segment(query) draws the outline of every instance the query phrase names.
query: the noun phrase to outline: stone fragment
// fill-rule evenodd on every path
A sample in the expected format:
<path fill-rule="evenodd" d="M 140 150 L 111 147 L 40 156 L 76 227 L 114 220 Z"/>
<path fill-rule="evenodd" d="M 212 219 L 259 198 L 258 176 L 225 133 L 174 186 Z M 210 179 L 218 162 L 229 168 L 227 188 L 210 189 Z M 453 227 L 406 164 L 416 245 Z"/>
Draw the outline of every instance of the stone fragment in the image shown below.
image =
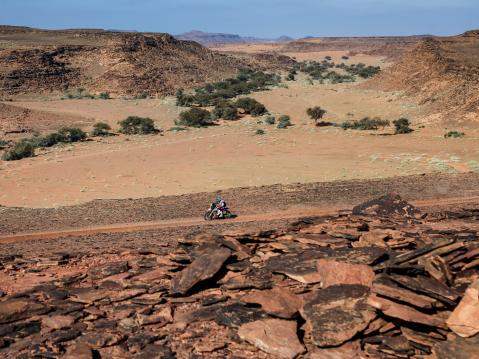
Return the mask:
<path fill-rule="evenodd" d="M 410 322 L 417 323 L 440 328 L 446 329 L 447 327 L 444 319 L 437 316 L 423 313 L 410 307 L 393 302 L 384 298 L 379 297 L 375 294 L 371 294 L 368 299 L 368 304 L 384 313 L 386 315 L 395 318 Z"/>
<path fill-rule="evenodd" d="M 78 342 L 68 348 L 65 354 L 62 358 L 63 359 L 92 359 L 94 358 L 92 349 L 91 349 L 89 345 L 85 343 Z"/>
<path fill-rule="evenodd" d="M 149 271 L 131 278 L 132 281 L 137 281 L 150 283 L 164 279 L 166 279 L 170 278 L 171 274 L 169 274 L 167 270 L 163 268 L 159 268 L 151 271 Z"/>
<path fill-rule="evenodd" d="M 356 264 L 352 264 L 329 259 L 320 259 L 317 263 L 317 269 L 321 279 L 322 287 L 324 288 L 335 285 L 346 284 L 354 284 L 363 285 L 367 287 L 371 287 L 375 276 L 371 267 L 367 265 Z"/>
<path fill-rule="evenodd" d="M 195 285 L 212 277 L 219 271 L 225 262 L 231 255 L 231 250 L 227 248 L 216 246 L 218 245 L 205 245 L 198 254 L 191 264 L 172 280 L 171 294 L 178 295 L 178 294 L 183 295 L 193 288 Z"/>
<path fill-rule="evenodd" d="M 97 349 L 115 345 L 117 344 L 126 337 L 122 334 L 118 333 L 114 333 L 102 331 L 103 332 L 91 332 L 87 333 L 80 338 L 80 341 L 84 342 L 91 346 L 92 348 Z"/>
<path fill-rule="evenodd" d="M 473 336 L 479 333 L 479 279 L 469 286 L 459 304 L 454 310 L 447 321 L 449 328 L 456 334 L 461 337 L 465 337 L 465 338 Z"/>
<path fill-rule="evenodd" d="M 11 299 L 6 301 L 0 302 L 0 324 L 3 324 L 17 321 L 32 317 L 33 316 L 47 313 L 50 309 L 46 305 L 27 299 L 22 299 Z"/>
<path fill-rule="evenodd" d="M 107 290 L 103 289 L 99 289 L 92 287 L 86 287 L 84 288 L 75 288 L 70 291 L 72 301 L 87 304 L 92 304 L 107 297 L 111 296 L 114 292 Z"/>
<path fill-rule="evenodd" d="M 241 298 L 241 302 L 248 303 L 260 304 L 265 312 L 278 317 L 288 319 L 292 318 L 302 306 L 302 302 L 300 298 L 289 291 L 288 289 L 276 287 L 271 290 L 263 291 L 255 291 Z"/>
<path fill-rule="evenodd" d="M 54 315 L 56 316 L 51 316 L 43 318 L 42 321 L 42 325 L 46 326 L 47 328 L 55 330 L 60 329 L 69 328 L 75 322 L 75 318 L 73 316 L 67 315 L 66 316 L 60 315 Z"/>
<path fill-rule="evenodd" d="M 344 359 L 363 358 L 362 353 L 359 341 L 353 342 L 348 342 L 336 348 L 316 348 L 312 351 L 308 353 L 308 359 Z"/>
<path fill-rule="evenodd" d="M 369 288 L 361 285 L 336 285 L 314 292 L 312 297 L 307 300 L 302 311 L 302 315 L 305 319 L 311 335 L 313 343 L 320 347 L 339 346 L 352 338 L 359 332 L 367 328 L 369 324 L 376 316 L 375 310 L 367 304 L 367 300 L 369 293 Z"/>
<path fill-rule="evenodd" d="M 103 265 L 91 268 L 88 273 L 91 278 L 95 280 L 101 279 L 122 273 L 128 271 L 129 267 L 128 266 L 128 262 L 124 261 L 119 261 L 121 262 L 110 263 Z"/>
<path fill-rule="evenodd" d="M 242 325 L 239 329 L 238 334 L 240 338 L 248 342 L 265 352 L 286 359 L 292 359 L 305 352 L 305 348 L 300 342 L 297 335 L 297 323 L 294 321 L 289 321 L 278 319 L 269 319 L 249 323 Z"/>
<path fill-rule="evenodd" d="M 433 352 L 434 358 L 441 359 L 479 359 L 479 334 L 469 338 L 463 338 L 452 334 L 448 336 L 447 341 L 442 341 L 437 343 L 433 348 Z"/>

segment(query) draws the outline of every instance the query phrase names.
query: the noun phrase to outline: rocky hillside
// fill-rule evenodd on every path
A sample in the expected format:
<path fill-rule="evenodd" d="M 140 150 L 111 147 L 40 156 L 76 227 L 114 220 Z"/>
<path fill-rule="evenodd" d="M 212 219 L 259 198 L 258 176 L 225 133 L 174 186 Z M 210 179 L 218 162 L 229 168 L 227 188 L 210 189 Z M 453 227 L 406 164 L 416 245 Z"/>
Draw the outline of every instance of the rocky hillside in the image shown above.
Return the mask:
<path fill-rule="evenodd" d="M 140 95 L 173 94 L 178 87 L 192 87 L 219 80 L 231 75 L 241 68 L 251 66 L 268 66 L 253 59 L 239 58 L 213 52 L 196 43 L 178 40 L 167 34 L 147 33 L 123 33 L 98 30 L 78 30 L 50 31 L 21 28 L 1 27 L 0 32 L 0 96 L 34 93 L 61 92 L 71 89 L 82 87 L 93 93 L 105 91 L 118 95 Z"/>
<path fill-rule="evenodd" d="M 378 76 L 368 82 L 365 86 L 391 91 L 399 90 L 403 91 L 409 96 L 416 97 L 420 105 L 425 105 L 430 113 L 442 114 L 445 119 L 457 118 L 479 120 L 478 112 L 479 108 L 479 33 L 471 31 L 459 37 L 445 38 L 429 38 L 424 40 L 396 64 Z"/>

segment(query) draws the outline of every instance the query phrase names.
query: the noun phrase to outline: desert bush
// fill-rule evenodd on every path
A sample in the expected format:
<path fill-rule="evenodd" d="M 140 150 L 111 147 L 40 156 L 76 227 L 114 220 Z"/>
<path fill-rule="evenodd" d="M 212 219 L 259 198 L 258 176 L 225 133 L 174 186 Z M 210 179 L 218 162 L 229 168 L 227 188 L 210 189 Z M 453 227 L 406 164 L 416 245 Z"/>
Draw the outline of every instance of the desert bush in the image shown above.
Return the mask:
<path fill-rule="evenodd" d="M 141 135 L 148 134 L 152 134 L 160 132 L 159 130 L 155 128 L 154 121 L 150 118 L 144 118 L 136 116 L 131 116 L 119 122 L 120 128 L 119 132 L 128 135 L 140 134 Z"/>
<path fill-rule="evenodd" d="M 341 124 L 341 127 L 345 130 L 349 129 L 358 130 L 378 130 L 379 126 L 383 128 L 389 126 L 390 122 L 386 120 L 383 120 L 377 117 L 373 118 L 366 117 L 358 121 L 347 121 Z"/>
<path fill-rule="evenodd" d="M 413 132 L 414 130 L 410 128 L 410 121 L 406 118 L 401 118 L 397 120 L 392 121 L 395 127 L 395 134 L 407 134 Z"/>
<path fill-rule="evenodd" d="M 290 117 L 287 115 L 283 115 L 279 117 L 278 122 L 277 128 L 282 129 L 284 129 L 292 125 L 290 121 Z"/>
<path fill-rule="evenodd" d="M 169 129 L 168 130 L 168 131 L 173 132 L 187 131 L 188 129 L 184 127 L 178 126 L 174 126 Z"/>
<path fill-rule="evenodd" d="M 318 106 L 314 106 L 316 107 L 308 108 L 307 111 L 307 115 L 316 122 L 321 119 L 323 118 L 327 111 Z"/>
<path fill-rule="evenodd" d="M 0 139 L 0 148 L 7 146 L 9 143 L 9 141 L 4 140 Z"/>
<path fill-rule="evenodd" d="M 193 96 L 190 96 L 185 94 L 183 89 L 179 89 L 176 93 L 176 105 L 179 106 L 184 107 L 192 105 L 193 101 Z"/>
<path fill-rule="evenodd" d="M 98 96 L 99 99 L 105 99 L 103 100 L 110 99 L 111 99 L 110 94 L 107 92 L 101 92 Z"/>
<path fill-rule="evenodd" d="M 264 122 L 266 124 L 271 125 L 275 124 L 276 120 L 274 116 L 270 115 L 269 115 L 265 117 Z"/>
<path fill-rule="evenodd" d="M 33 157 L 35 154 L 35 147 L 27 140 L 21 140 L 16 142 L 13 147 L 9 150 L 4 152 L 2 156 L 2 160 L 7 161 L 13 161 L 18 160 L 29 157 Z"/>
<path fill-rule="evenodd" d="M 292 72 L 288 73 L 288 74 L 286 78 L 287 81 L 295 81 L 296 77 L 295 79 L 295 74 Z"/>
<path fill-rule="evenodd" d="M 190 108 L 192 109 L 182 112 L 180 115 L 179 121 L 177 121 L 177 125 L 181 126 L 192 127 L 205 127 L 213 125 L 214 123 L 211 117 L 212 117 L 209 111 L 199 108 Z"/>
<path fill-rule="evenodd" d="M 110 136 L 111 134 L 109 131 L 111 130 L 111 126 L 106 123 L 102 122 L 99 122 L 94 124 L 93 129 L 91 133 L 92 136 L 97 137 L 101 137 Z"/>
<path fill-rule="evenodd" d="M 225 120 L 237 120 L 239 117 L 237 107 L 231 103 L 227 101 L 222 100 L 217 103 L 215 109 L 213 110 L 212 115 L 214 119 L 219 119 L 221 118 Z"/>
<path fill-rule="evenodd" d="M 66 127 L 59 130 L 58 133 L 61 136 L 63 136 L 64 140 L 63 142 L 69 142 L 69 143 L 81 141 L 85 139 L 86 139 L 87 135 L 84 131 L 78 128 L 72 128 Z"/>
<path fill-rule="evenodd" d="M 445 134 L 444 137 L 445 138 L 461 138 L 465 136 L 465 133 L 457 131 L 453 130 L 455 131 L 450 131 Z"/>
<path fill-rule="evenodd" d="M 37 137 L 33 137 L 30 141 L 34 146 L 35 147 L 50 147 L 54 146 L 59 143 L 63 143 L 67 142 L 65 135 L 57 132 L 53 133 L 52 133 L 45 136 Z"/>
<path fill-rule="evenodd" d="M 256 135 L 264 135 L 265 133 L 266 132 L 262 129 L 257 129 L 255 132 Z"/>
<path fill-rule="evenodd" d="M 350 58 L 347 56 L 342 56 L 343 61 L 344 60 L 348 60 Z"/>
<path fill-rule="evenodd" d="M 243 109 L 246 114 L 250 114 L 255 117 L 260 116 L 266 113 L 267 111 L 266 107 L 262 104 L 253 98 L 245 97 L 246 98 L 241 98 L 236 101 L 235 104 L 236 107 Z"/>

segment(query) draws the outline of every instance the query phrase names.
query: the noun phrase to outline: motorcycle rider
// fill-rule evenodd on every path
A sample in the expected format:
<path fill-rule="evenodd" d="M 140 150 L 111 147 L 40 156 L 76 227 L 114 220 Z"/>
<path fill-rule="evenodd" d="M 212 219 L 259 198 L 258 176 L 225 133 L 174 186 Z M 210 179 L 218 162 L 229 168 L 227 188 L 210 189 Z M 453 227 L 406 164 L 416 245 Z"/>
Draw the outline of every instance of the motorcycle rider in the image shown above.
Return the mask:
<path fill-rule="evenodd" d="M 224 211 L 227 210 L 227 205 L 223 198 L 221 196 L 217 196 L 215 200 L 216 201 L 212 203 L 210 207 L 211 210 L 216 210 L 217 215 L 219 218 L 223 218 L 224 214 Z"/>

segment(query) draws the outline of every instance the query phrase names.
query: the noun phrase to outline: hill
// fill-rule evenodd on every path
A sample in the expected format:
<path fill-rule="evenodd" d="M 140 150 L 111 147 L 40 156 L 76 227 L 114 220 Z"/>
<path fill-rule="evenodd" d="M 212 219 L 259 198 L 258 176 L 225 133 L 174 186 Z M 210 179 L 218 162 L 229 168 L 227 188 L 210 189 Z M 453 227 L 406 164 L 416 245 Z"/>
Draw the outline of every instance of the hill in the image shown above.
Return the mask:
<path fill-rule="evenodd" d="M 193 31 L 177 35 L 175 37 L 180 40 L 194 41 L 206 46 L 214 44 L 239 44 L 252 43 L 277 42 L 281 43 L 286 42 L 293 41 L 294 39 L 287 36 L 282 36 L 278 38 L 274 39 L 259 38 L 253 37 L 243 37 L 239 35 L 235 34 L 217 33 L 211 33 L 199 31 Z"/>
<path fill-rule="evenodd" d="M 136 33 L 114 32 L 102 30 L 68 30 L 54 31 L 5 26 L 0 28 L 0 96 L 35 93 L 60 92 L 81 87 L 93 93 L 108 92 L 118 95 L 138 96 L 143 95 L 172 94 L 180 87 L 195 87 L 210 82 L 220 80 L 235 73 L 239 68 L 268 66 L 264 62 L 231 56 L 214 52 L 194 42 L 177 40 L 169 34 L 155 33 Z"/>
<path fill-rule="evenodd" d="M 442 114 L 443 119 L 479 119 L 478 113 L 479 109 L 479 31 L 470 31 L 460 36 L 441 38 L 427 38 L 420 42 L 413 50 L 409 52 L 396 64 L 368 82 L 365 86 L 391 91 L 399 90 L 410 96 L 417 98 L 421 105 L 426 105 L 430 113 Z"/>

